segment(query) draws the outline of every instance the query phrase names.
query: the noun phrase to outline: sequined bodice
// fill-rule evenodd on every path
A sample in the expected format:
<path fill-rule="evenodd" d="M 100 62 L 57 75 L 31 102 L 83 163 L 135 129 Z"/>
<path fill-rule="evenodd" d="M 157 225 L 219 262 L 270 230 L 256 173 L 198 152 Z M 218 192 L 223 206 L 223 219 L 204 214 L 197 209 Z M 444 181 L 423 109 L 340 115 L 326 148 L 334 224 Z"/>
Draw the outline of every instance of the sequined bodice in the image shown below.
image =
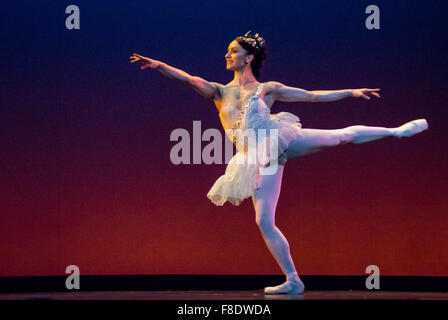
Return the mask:
<path fill-rule="evenodd" d="M 270 120 L 270 109 L 263 100 L 259 98 L 261 92 L 264 84 L 262 82 L 258 87 L 255 95 L 249 98 L 240 110 L 232 105 L 228 104 L 222 106 L 222 110 L 220 114 L 221 120 L 228 136 L 238 147 L 237 139 L 242 130 L 251 128 L 262 127 L 262 124 Z M 232 115 L 230 117 L 234 123 L 230 124 L 224 123 L 221 113 L 225 112 Z"/>
<path fill-rule="evenodd" d="M 261 108 L 269 112 L 270 110 L 262 99 L 259 98 L 259 95 L 261 92 L 264 84 L 262 82 L 258 87 L 255 95 L 246 100 L 246 102 L 241 109 L 236 108 L 234 105 L 230 104 L 231 103 L 222 105 L 220 113 L 221 122 L 222 122 L 224 129 L 231 129 L 244 128 L 245 126 L 244 120 L 246 113 L 253 113 L 254 109 L 258 109 L 259 108 L 248 107 L 256 101 L 260 102 Z M 233 122 L 229 124 L 228 121 L 224 121 L 224 118 L 230 119 Z M 222 117 L 224 113 L 227 117 Z"/>

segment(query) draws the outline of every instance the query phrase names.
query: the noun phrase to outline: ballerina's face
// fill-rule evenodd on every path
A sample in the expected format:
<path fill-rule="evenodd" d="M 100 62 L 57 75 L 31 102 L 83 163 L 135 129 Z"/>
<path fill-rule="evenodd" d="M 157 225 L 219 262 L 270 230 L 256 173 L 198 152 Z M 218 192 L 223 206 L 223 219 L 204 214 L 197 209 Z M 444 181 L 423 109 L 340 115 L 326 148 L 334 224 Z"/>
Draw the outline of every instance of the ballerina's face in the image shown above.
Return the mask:
<path fill-rule="evenodd" d="M 254 55 L 249 55 L 248 53 L 238 42 L 234 40 L 229 45 L 227 54 L 225 55 L 226 63 L 226 69 L 234 71 L 236 70 L 240 70 L 249 65 Z"/>

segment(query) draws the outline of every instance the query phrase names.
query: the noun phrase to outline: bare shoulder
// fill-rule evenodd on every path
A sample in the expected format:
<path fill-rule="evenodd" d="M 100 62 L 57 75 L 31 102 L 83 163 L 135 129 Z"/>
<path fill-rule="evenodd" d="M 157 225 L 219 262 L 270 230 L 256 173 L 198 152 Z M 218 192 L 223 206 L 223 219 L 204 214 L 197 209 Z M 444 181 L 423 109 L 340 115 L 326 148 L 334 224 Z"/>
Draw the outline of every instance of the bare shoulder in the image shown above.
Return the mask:
<path fill-rule="evenodd" d="M 275 90 L 280 88 L 285 85 L 282 84 L 282 83 L 275 81 L 268 81 L 264 83 L 264 88 L 265 94 L 272 94 Z"/>

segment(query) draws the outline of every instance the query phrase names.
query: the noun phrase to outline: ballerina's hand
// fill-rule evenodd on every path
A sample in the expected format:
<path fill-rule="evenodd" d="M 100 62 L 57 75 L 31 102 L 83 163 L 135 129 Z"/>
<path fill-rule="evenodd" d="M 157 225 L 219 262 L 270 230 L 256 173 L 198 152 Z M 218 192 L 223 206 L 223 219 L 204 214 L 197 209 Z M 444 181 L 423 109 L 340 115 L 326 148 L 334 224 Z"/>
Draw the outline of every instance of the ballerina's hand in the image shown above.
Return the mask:
<path fill-rule="evenodd" d="M 372 99 L 367 95 L 377 96 L 376 97 L 380 98 L 380 95 L 374 91 L 380 91 L 380 89 L 379 88 L 375 89 L 370 89 L 364 88 L 362 89 L 353 89 L 352 92 L 352 97 L 359 98 L 361 97 L 368 100 Z"/>
<path fill-rule="evenodd" d="M 136 62 L 138 62 L 142 64 L 140 68 L 142 70 L 149 68 L 153 69 L 158 67 L 161 63 L 160 61 L 155 60 L 139 55 L 134 53 L 133 56 L 130 57 L 131 61 L 130 60 L 131 63 Z"/>

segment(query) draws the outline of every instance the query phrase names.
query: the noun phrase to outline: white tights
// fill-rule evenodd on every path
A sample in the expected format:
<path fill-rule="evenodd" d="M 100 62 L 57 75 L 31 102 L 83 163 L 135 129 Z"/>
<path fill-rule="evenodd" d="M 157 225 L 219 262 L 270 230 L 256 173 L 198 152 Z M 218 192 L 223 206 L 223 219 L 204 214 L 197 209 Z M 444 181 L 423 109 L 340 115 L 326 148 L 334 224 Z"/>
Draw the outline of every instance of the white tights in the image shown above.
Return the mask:
<path fill-rule="evenodd" d="M 252 198 L 256 214 L 256 222 L 261 232 L 267 246 L 269 250 L 276 260 L 285 275 L 290 275 L 295 273 L 296 269 L 290 254 L 289 242 L 275 224 L 275 212 L 280 192 L 284 165 L 279 165 L 277 172 L 272 175 L 262 175 L 260 178 L 260 184 L 258 189 L 254 191 Z M 286 154 L 289 160 L 293 158 L 302 156 L 316 152 L 323 149 L 348 143 L 353 143 L 357 144 L 375 140 L 395 135 L 395 128 L 371 127 L 360 125 L 356 125 L 345 128 L 332 130 L 312 129 L 301 129 L 299 136 L 289 144 Z"/>

